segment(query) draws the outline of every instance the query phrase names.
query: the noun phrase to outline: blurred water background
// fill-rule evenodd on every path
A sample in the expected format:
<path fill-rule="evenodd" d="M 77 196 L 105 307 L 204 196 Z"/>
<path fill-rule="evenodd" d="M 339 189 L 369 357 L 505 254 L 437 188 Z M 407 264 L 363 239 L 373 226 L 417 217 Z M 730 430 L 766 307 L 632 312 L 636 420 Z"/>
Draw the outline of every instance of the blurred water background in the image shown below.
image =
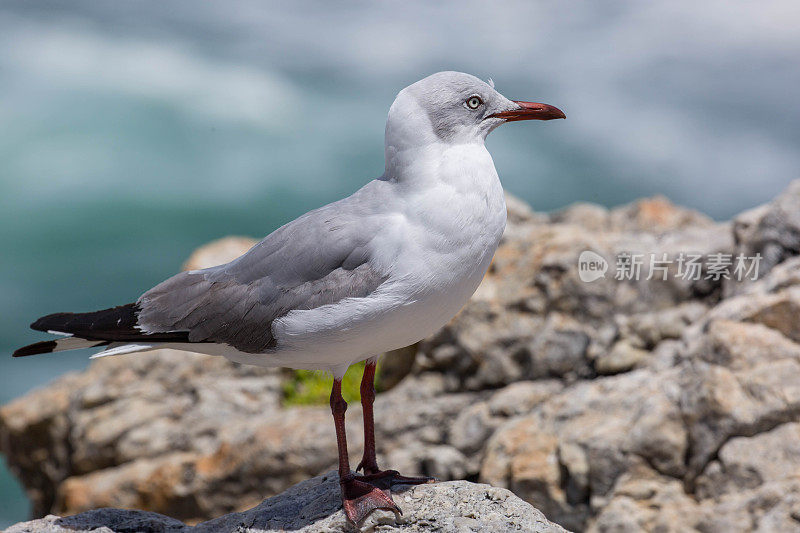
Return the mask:
<path fill-rule="evenodd" d="M 54 311 L 98 309 L 134 300 L 141 292 L 175 272 L 194 247 L 229 234 L 262 236 L 305 211 L 346 195 L 383 171 L 383 120 L 397 90 L 435 71 L 455 69 L 494 79 L 499 90 L 511 98 L 548 102 L 566 110 L 568 121 L 506 125 L 491 135 L 487 142 L 505 187 L 540 210 L 552 210 L 580 200 L 611 206 L 658 193 L 721 219 L 769 199 L 800 174 L 800 105 L 800 4 L 789 0 L 746 3 L 719 1 L 497 3 L 408 0 L 382 3 L 266 2 L 259 0 L 128 2 L 4 0 L 0 5 L 0 320 L 0 402 L 5 402 L 68 371 L 87 365 L 87 350 L 12 361 L 12 348 L 43 338 L 26 328 L 35 317 Z M 20 487 L 5 469 L 0 472 L 0 528 L 27 517 L 27 504 Z"/>

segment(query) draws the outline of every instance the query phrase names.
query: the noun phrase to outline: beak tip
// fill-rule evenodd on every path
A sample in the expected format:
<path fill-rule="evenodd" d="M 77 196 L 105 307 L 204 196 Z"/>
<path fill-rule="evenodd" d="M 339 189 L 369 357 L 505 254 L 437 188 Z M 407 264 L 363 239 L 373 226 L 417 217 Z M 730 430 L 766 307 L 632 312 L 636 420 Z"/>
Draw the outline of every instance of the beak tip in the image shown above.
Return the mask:
<path fill-rule="evenodd" d="M 519 106 L 519 110 L 508 111 L 497 113 L 493 115 L 494 117 L 503 118 L 507 121 L 532 120 L 541 120 L 566 119 L 565 113 L 557 107 L 546 104 L 533 102 L 517 101 L 512 101 Z"/>
<path fill-rule="evenodd" d="M 560 109 L 554 106 L 544 104 L 544 110 L 546 114 L 546 120 L 559 119 L 566 119 L 566 114 Z"/>

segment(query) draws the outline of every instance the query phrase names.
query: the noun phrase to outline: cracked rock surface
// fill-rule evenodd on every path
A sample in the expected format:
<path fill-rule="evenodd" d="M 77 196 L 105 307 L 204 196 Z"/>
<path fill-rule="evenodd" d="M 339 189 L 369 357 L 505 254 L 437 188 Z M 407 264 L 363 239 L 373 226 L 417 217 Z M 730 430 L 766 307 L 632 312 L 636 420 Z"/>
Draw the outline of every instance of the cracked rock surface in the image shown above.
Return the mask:
<path fill-rule="evenodd" d="M 718 222 L 657 197 L 610 210 L 584 203 L 544 216 L 509 198 L 509 226 L 489 272 L 467 307 L 442 331 L 420 343 L 394 388 L 377 396 L 376 409 L 379 462 L 407 474 L 485 482 L 508 489 L 568 529 L 578 531 L 790 531 L 800 529 L 800 326 L 800 180 L 770 203 L 743 213 L 730 222 Z M 243 367 L 213 357 L 163 351 L 99 360 L 82 373 L 67 376 L 0 409 L 0 448 L 32 497 L 35 515 L 76 513 L 99 507 L 126 507 L 159 512 L 190 524 L 252 507 L 303 480 L 330 470 L 336 463 L 335 437 L 327 406 L 283 407 L 280 371 Z M 707 262 L 699 279 L 681 278 L 676 260 L 667 266 L 667 279 L 647 279 L 647 263 L 639 281 L 614 279 L 615 257 L 624 252 L 667 254 L 672 261 L 683 253 L 762 255 L 757 281 L 708 277 Z M 591 249 L 610 263 L 605 276 L 588 283 L 578 277 L 578 255 Z M 353 457 L 361 453 L 361 412 L 352 402 L 346 418 Z M 209 262 L 221 256 L 208 253 L 195 256 Z"/>
<path fill-rule="evenodd" d="M 403 512 L 401 516 L 384 510 L 373 512 L 357 529 L 348 523 L 341 509 L 338 479 L 335 471 L 303 482 L 245 511 L 233 513 L 192 526 L 160 514 L 143 511 L 106 508 L 62 518 L 52 515 L 36 520 L 18 524 L 8 529 L 6 533 L 70 533 L 89 532 L 120 533 L 134 531 L 141 533 L 218 533 L 235 531 L 243 533 L 280 532 L 286 531 L 340 533 L 352 532 L 433 531 L 445 533 L 469 532 L 486 533 L 520 532 L 537 533 L 567 533 L 563 528 L 547 520 L 542 513 L 507 490 L 463 481 L 457 481 L 412 487 L 394 492 L 394 499 Z"/>

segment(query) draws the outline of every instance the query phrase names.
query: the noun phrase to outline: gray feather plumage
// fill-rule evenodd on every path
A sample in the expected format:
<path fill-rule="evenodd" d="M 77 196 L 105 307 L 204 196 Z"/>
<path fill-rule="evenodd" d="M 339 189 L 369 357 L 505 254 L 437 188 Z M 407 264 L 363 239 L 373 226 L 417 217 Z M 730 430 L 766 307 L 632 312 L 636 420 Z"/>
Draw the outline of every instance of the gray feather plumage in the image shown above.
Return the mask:
<path fill-rule="evenodd" d="M 267 353 L 277 346 L 270 327 L 273 321 L 291 311 L 312 309 L 351 297 L 364 297 L 376 290 L 387 277 L 371 264 L 367 245 L 379 229 L 380 222 L 373 215 L 380 190 L 386 183 L 375 180 L 350 197 L 310 212 L 273 232 L 242 256 L 227 264 L 202 270 L 180 273 L 143 294 L 137 302 L 141 310 L 138 317 L 139 326 L 146 332 L 189 331 L 189 341 L 224 343 L 246 353 Z"/>

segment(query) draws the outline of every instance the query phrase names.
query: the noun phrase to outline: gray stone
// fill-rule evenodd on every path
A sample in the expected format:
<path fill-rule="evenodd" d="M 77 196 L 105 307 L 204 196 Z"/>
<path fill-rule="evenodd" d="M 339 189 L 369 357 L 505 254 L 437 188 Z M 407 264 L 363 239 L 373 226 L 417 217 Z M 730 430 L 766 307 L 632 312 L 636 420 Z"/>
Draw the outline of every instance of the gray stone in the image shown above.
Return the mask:
<path fill-rule="evenodd" d="M 124 533 L 210 533 L 235 531 L 245 533 L 279 532 L 283 531 L 341 533 L 357 531 L 347 520 L 342 512 L 337 474 L 331 473 L 304 481 L 248 510 L 233 513 L 191 526 L 169 517 L 151 512 L 105 508 L 62 518 L 52 515 L 40 519 L 14 525 L 7 529 L 6 533 Z M 452 533 L 476 532 L 495 533 L 518 531 L 534 533 L 565 533 L 563 528 L 547 520 L 542 513 L 507 490 L 462 481 L 417 486 L 394 491 L 394 499 L 404 514 L 399 515 L 386 511 L 377 511 L 368 516 L 358 531 L 408 531 Z"/>
<path fill-rule="evenodd" d="M 562 390 L 564 385 L 560 380 L 523 381 L 510 384 L 492 395 L 488 402 L 489 410 L 492 416 L 501 417 L 509 417 L 529 413 L 537 406 Z"/>
<path fill-rule="evenodd" d="M 754 489 L 771 482 L 789 481 L 800 478 L 800 423 L 792 422 L 778 426 L 773 430 L 750 437 L 735 437 L 726 442 L 718 452 L 718 458 L 711 462 L 696 482 L 697 494 L 703 498 L 719 498 L 727 494 L 733 494 L 744 489 Z"/>
<path fill-rule="evenodd" d="M 501 421 L 493 417 L 487 403 L 482 402 L 473 405 L 460 412 L 452 425 L 450 436 L 450 442 L 458 449 L 466 453 L 472 453 L 480 451 Z"/>
<path fill-rule="evenodd" d="M 609 352 L 598 357 L 595 361 L 595 368 L 598 374 L 615 374 L 628 371 L 643 364 L 649 356 L 650 352 L 635 347 L 631 345 L 630 341 L 623 340 L 614 344 Z"/>
<path fill-rule="evenodd" d="M 761 254 L 762 258 L 761 269 L 762 274 L 766 274 L 776 265 L 786 259 L 800 253 L 800 181 L 793 181 L 777 198 L 768 204 L 746 212 L 735 219 L 734 230 L 737 243 L 737 251 L 748 255 Z"/>
<path fill-rule="evenodd" d="M 595 204 L 585 203 L 575 203 L 564 209 L 551 214 L 550 221 L 556 223 L 577 225 L 587 230 L 594 231 L 600 228 L 606 228 L 609 224 L 609 214 L 608 210 L 601 206 Z"/>
<path fill-rule="evenodd" d="M 629 204 L 613 209 L 610 214 L 610 223 L 613 229 L 625 231 L 637 231 L 659 233 L 698 227 L 705 228 L 713 227 L 714 223 L 710 218 L 694 210 L 677 207 L 666 198 L 662 196 L 642 199 Z"/>

